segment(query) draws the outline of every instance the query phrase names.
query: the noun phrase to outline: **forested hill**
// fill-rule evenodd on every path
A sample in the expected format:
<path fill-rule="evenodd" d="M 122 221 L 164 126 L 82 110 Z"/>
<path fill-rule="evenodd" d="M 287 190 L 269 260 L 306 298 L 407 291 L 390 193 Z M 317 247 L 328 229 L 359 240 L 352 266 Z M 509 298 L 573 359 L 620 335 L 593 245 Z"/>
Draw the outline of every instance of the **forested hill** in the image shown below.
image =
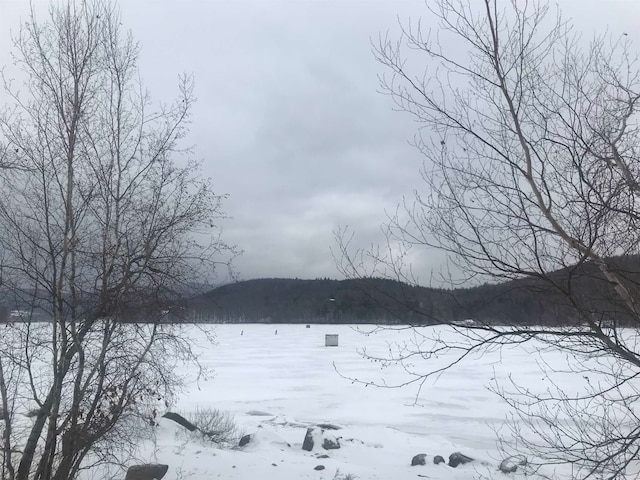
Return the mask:
<path fill-rule="evenodd" d="M 344 280 L 257 279 L 225 285 L 189 300 L 187 307 L 196 321 L 225 322 L 310 323 L 396 323 L 427 324 L 445 321 L 472 319 L 495 324 L 551 324 L 579 322 L 560 289 L 570 289 L 581 297 L 581 301 L 596 314 L 624 321 L 623 315 L 612 301 L 611 288 L 594 265 L 588 263 L 576 268 L 567 268 L 549 275 L 559 288 L 552 288 L 538 279 L 532 278 L 465 289 L 447 290 L 418 287 L 396 281 L 376 278 Z M 632 284 L 638 285 L 640 278 L 640 256 L 616 258 L 616 265 Z"/>
<path fill-rule="evenodd" d="M 459 303 L 459 292 L 418 287 L 387 279 L 368 278 L 337 281 L 328 279 L 305 280 L 293 279 L 257 279 L 225 285 L 193 299 L 187 304 L 199 321 L 229 322 L 306 323 L 366 323 L 370 322 L 399 323 L 438 323 L 444 318 L 465 319 L 470 318 L 470 312 Z M 482 288 L 481 297 L 486 295 Z"/>
<path fill-rule="evenodd" d="M 231 322 L 291 322 L 308 323 L 312 322 L 339 323 L 349 323 L 379 321 L 393 322 L 400 318 L 410 321 L 417 321 L 417 315 L 413 310 L 424 306 L 424 301 L 435 294 L 424 288 L 411 286 L 395 281 L 380 279 L 352 280 L 339 280 L 322 279 L 310 280 L 288 279 L 256 279 L 225 285 L 192 299 L 189 303 L 190 310 L 194 311 L 203 320 L 210 319 L 214 321 Z"/>

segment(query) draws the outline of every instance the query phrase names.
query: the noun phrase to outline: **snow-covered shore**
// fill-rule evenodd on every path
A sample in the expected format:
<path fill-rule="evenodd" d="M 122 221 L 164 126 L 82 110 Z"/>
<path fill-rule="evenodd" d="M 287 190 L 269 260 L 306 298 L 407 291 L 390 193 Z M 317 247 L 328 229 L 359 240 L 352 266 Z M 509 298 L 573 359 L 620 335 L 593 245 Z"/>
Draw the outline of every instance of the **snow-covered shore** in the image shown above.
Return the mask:
<path fill-rule="evenodd" d="M 182 427 L 167 419 L 160 419 L 155 441 L 145 446 L 141 461 L 169 464 L 166 480 L 223 478 L 228 480 L 281 479 L 338 479 L 350 474 L 362 480 L 417 479 L 519 478 L 519 473 L 505 475 L 497 470 L 504 454 L 499 451 L 496 432 L 502 430 L 508 407 L 486 387 L 495 380 L 505 379 L 510 375 L 532 384 L 540 381 L 539 372 L 529 350 L 519 348 L 468 359 L 440 376 L 427 379 L 418 392 L 418 383 L 401 388 L 378 388 L 365 382 L 397 384 L 413 379 L 400 364 L 387 366 L 362 358 L 361 351 L 365 346 L 370 354 L 383 353 L 396 343 L 415 341 L 408 330 L 385 330 L 367 335 L 347 325 L 285 325 L 243 324 L 208 326 L 218 339 L 213 347 L 196 328 L 192 334 L 197 341 L 202 365 L 213 370 L 209 378 L 200 380 L 184 393 L 173 409 L 187 417 L 198 408 L 211 408 L 232 412 L 241 431 L 252 436 L 252 441 L 240 449 L 223 449 L 187 433 Z M 340 437 L 341 449 L 327 451 L 317 447 L 311 452 L 301 450 L 306 428 L 327 422 L 342 428 L 333 434 Z M 457 450 L 475 459 L 472 463 L 452 468 L 444 464 L 434 465 L 432 459 L 436 454 L 446 458 Z M 426 371 L 448 358 L 425 360 L 418 357 L 414 362 L 415 369 Z M 339 334 L 339 347 L 325 347 L 325 334 Z M 411 466 L 412 456 L 427 453 L 426 466 Z M 183 374 L 193 376 L 196 372 L 185 370 Z"/>

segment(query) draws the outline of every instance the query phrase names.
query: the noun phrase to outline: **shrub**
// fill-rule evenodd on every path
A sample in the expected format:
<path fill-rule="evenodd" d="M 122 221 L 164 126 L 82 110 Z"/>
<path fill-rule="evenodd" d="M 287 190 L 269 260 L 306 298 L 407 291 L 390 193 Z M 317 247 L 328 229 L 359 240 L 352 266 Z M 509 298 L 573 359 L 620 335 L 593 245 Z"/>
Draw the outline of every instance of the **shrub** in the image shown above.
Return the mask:
<path fill-rule="evenodd" d="M 354 480 L 358 477 L 357 476 L 353 474 L 341 474 L 339 469 L 337 469 L 335 474 L 332 480 Z"/>
<path fill-rule="evenodd" d="M 241 433 L 238 428 L 233 414 L 209 407 L 198 407 L 188 415 L 189 420 L 198 428 L 198 433 L 205 439 L 224 447 L 233 447 L 237 446 Z"/>

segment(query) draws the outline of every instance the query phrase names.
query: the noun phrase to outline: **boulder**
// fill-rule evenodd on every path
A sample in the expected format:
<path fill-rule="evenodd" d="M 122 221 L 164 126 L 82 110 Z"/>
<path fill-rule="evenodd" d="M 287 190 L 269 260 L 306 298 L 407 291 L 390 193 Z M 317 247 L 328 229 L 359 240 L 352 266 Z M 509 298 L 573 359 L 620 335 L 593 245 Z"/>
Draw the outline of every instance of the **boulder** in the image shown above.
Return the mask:
<path fill-rule="evenodd" d="M 251 435 L 249 434 L 245 434 L 247 435 L 242 436 L 239 442 L 239 447 L 242 447 L 248 444 L 251 440 Z"/>
<path fill-rule="evenodd" d="M 314 437 L 313 432 L 314 434 L 314 429 L 310 427 L 308 427 L 303 442 L 302 449 L 308 451 L 312 451 L 313 449 L 315 444 Z"/>
<path fill-rule="evenodd" d="M 527 458 L 523 455 L 515 455 L 509 457 L 505 459 L 500 463 L 499 470 L 504 473 L 513 473 L 517 471 L 518 466 L 525 466 L 527 463 Z"/>
<path fill-rule="evenodd" d="M 324 470 L 325 468 L 325 466 L 321 465 L 316 465 L 318 466 L 314 467 L 314 470 L 321 471 L 319 470 Z"/>
<path fill-rule="evenodd" d="M 261 428 L 259 426 L 255 432 L 243 436 L 238 445 L 246 451 L 249 451 L 263 448 L 265 446 L 277 447 L 281 450 L 285 450 L 291 446 L 287 441 L 275 432 L 270 430 Z"/>
<path fill-rule="evenodd" d="M 426 463 L 426 454 L 416 454 L 412 459 L 411 464 L 412 466 L 425 465 Z"/>
<path fill-rule="evenodd" d="M 337 438 L 331 434 L 327 434 L 324 429 L 316 427 L 308 427 L 303 442 L 302 449 L 308 451 L 313 451 L 316 446 L 321 446 L 324 450 L 339 449 L 340 447 L 339 437 Z"/>
<path fill-rule="evenodd" d="M 179 424 L 184 427 L 189 431 L 193 431 L 197 430 L 197 427 L 179 414 L 172 412 L 167 412 L 162 416 Z"/>
<path fill-rule="evenodd" d="M 168 470 L 168 465 L 162 464 L 143 464 L 129 467 L 126 474 L 125 480 L 160 480 L 164 477 Z"/>
<path fill-rule="evenodd" d="M 449 457 L 449 461 L 448 465 L 451 467 L 456 468 L 457 466 L 472 462 L 474 459 L 463 454 L 459 452 L 453 452 Z"/>
<path fill-rule="evenodd" d="M 325 450 L 340 449 L 340 446 L 339 439 L 338 439 L 334 437 L 332 438 L 323 438 L 323 441 L 322 446 Z"/>
<path fill-rule="evenodd" d="M 440 455 L 436 455 L 433 460 L 433 463 L 437 465 L 441 463 L 445 463 L 445 459 L 441 456 Z"/>

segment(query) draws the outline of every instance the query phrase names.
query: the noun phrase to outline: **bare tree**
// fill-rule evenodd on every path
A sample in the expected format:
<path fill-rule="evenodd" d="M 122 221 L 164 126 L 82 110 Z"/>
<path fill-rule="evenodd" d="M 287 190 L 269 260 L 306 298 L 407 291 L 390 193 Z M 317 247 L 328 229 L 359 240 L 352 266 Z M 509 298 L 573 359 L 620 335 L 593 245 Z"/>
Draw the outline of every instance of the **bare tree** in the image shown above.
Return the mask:
<path fill-rule="evenodd" d="M 120 460 L 127 449 L 134 449 L 143 425 L 153 425 L 157 411 L 170 403 L 184 381 L 175 372 L 175 362 L 194 359 L 187 337 L 181 335 L 168 323 L 180 321 L 179 298 L 192 283 L 211 281 L 215 265 L 231 250 L 217 236 L 223 197 L 212 192 L 210 180 L 200 176 L 199 165 L 188 159 L 189 150 L 179 146 L 186 135 L 194 99 L 191 78 L 180 78 L 178 98 L 172 103 L 155 107 L 140 82 L 137 64 L 139 50 L 130 33 L 122 33 L 118 10 L 107 0 L 52 3 L 47 21 L 38 21 L 34 10 L 15 38 L 15 61 L 25 81 L 19 88 L 5 77 L 3 85 L 12 100 L 0 115 L 0 151 L 11 153 L 11 166 L 0 173 L 0 271 L 5 298 L 14 304 L 20 321 L 5 324 L 0 339 L 0 389 L 2 432 L 2 478 L 10 480 L 74 479 L 81 470 Z"/>
<path fill-rule="evenodd" d="M 389 243 L 386 248 L 352 252 L 345 231 L 338 235 L 342 256 L 341 267 L 348 276 L 390 275 L 410 280 L 410 249 L 429 247 L 448 252 L 455 281 L 468 284 L 512 280 L 538 288 L 550 298 L 562 298 L 564 317 L 546 327 L 495 326 L 488 321 L 447 329 L 417 329 L 423 343 L 400 349 L 384 360 L 432 359 L 443 353 L 451 354 L 451 363 L 436 369 L 409 367 L 410 383 L 423 384 L 426 378 L 477 352 L 523 342 L 570 353 L 570 371 L 585 379 L 583 393 L 569 394 L 558 383 L 542 391 L 515 384 L 494 386 L 513 407 L 520 421 L 514 423 L 515 449 L 529 454 L 531 467 L 555 465 L 569 470 L 571 478 L 617 478 L 636 472 L 640 441 L 640 422 L 636 410 L 640 358 L 636 330 L 640 323 L 640 278 L 625 260 L 640 254 L 639 152 L 640 76 L 638 60 L 626 35 L 605 35 L 586 42 L 559 13 L 539 1 L 459 0 L 427 0 L 428 20 L 402 25 L 399 40 L 383 35 L 375 46 L 376 58 L 387 68 L 380 85 L 399 109 L 412 115 L 420 127 L 414 143 L 424 157 L 422 176 L 425 188 L 401 205 L 386 227 Z M 437 322 L 452 324 L 452 318 L 438 318 Z M 559 367 L 550 363 L 544 367 L 551 371 Z"/>

